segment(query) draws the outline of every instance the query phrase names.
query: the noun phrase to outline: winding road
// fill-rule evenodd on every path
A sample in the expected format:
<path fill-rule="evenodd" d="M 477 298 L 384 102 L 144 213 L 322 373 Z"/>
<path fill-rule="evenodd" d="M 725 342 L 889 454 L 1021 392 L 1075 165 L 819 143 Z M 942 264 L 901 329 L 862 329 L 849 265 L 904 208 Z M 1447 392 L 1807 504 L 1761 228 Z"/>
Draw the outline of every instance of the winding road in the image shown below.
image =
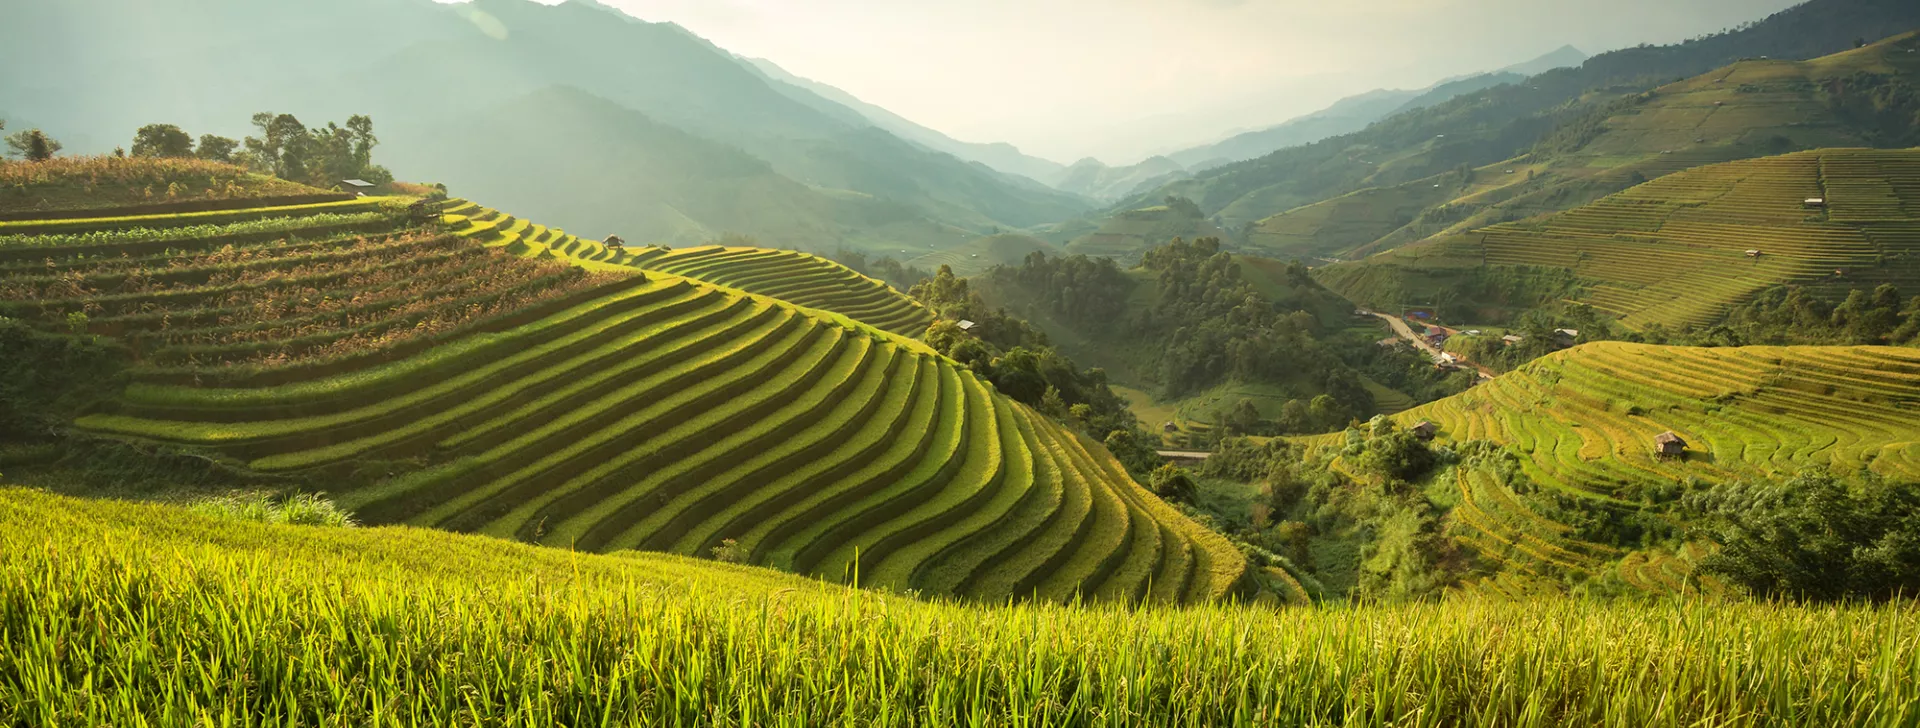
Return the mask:
<path fill-rule="evenodd" d="M 1405 320 L 1399 317 L 1379 312 L 1368 312 L 1387 323 L 1396 334 L 1427 354 L 1436 363 L 1443 361 L 1442 351 L 1414 332 Z M 1478 372 L 1482 380 L 1492 379 L 1495 375 L 1491 370 L 1476 363 L 1461 359 L 1457 359 L 1461 363 L 1470 366 Z"/>

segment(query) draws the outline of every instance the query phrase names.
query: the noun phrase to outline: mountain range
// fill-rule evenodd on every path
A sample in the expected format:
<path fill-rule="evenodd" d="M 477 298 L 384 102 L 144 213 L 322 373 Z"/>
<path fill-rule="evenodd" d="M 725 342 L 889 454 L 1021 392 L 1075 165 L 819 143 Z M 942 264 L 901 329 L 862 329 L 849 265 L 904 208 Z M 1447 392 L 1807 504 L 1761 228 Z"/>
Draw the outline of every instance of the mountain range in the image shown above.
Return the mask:
<path fill-rule="evenodd" d="M 1004 227 L 1027 227 L 1078 214 L 1090 206 L 1082 199 L 909 140 L 868 122 L 864 114 L 749 64 L 673 24 L 643 22 L 586 0 L 549 6 L 517 0 L 442 5 L 422 0 L 265 4 L 233 0 L 181 3 L 182 13 L 151 13 L 152 4 L 115 0 L 82 0 L 22 8 L 0 33 L 0 64 L 49 70 L 0 90 L 0 108 L 31 109 L 36 120 L 74 152 L 106 153 L 148 123 L 177 123 L 192 133 L 242 134 L 256 111 L 294 112 L 310 125 L 355 114 L 371 114 L 385 143 L 380 157 L 402 177 L 444 182 L 481 200 L 572 224 L 581 233 L 686 244 L 737 232 L 783 246 L 813 249 L 947 246 Z M 690 202 L 717 190 L 753 205 Z M 531 120 L 580 134 L 527 133 Z M 259 51 L 264 38 L 273 41 L 274 53 Z"/>

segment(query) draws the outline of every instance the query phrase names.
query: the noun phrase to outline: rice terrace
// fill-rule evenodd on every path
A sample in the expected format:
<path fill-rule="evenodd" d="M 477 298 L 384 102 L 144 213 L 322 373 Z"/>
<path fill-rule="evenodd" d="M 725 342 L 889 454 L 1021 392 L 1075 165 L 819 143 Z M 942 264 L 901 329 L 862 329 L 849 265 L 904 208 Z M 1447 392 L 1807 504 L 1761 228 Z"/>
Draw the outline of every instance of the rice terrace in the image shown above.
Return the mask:
<path fill-rule="evenodd" d="M 1700 726 L 1920 726 L 1920 19 L 1920 5 L 1892 0 L 1715 3 L 1394 6 L 1369 0 L 1302 13 L 1281 3 L 976 3 L 686 6 L 629 0 L 61 1 L 0 12 L 0 726 Z"/>

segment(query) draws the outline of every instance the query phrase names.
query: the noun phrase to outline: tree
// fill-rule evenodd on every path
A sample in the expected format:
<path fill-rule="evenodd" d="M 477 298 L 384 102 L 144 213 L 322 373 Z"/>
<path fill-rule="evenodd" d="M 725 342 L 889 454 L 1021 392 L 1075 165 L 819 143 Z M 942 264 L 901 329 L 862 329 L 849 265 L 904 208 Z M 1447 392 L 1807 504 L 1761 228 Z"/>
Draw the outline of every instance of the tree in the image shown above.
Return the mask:
<path fill-rule="evenodd" d="M 179 127 L 171 124 L 150 124 L 140 128 L 136 133 L 131 149 L 132 156 L 139 157 L 184 158 L 193 156 L 193 138 Z"/>
<path fill-rule="evenodd" d="M 1152 489 L 1156 495 L 1169 502 L 1186 503 L 1191 504 L 1197 490 L 1196 486 L 1185 470 L 1169 463 L 1154 471 L 1150 479 Z"/>
<path fill-rule="evenodd" d="M 52 158 L 63 148 L 60 143 L 36 128 L 19 132 L 6 138 L 7 143 L 13 154 L 31 162 L 41 162 Z"/>
<path fill-rule="evenodd" d="M 202 159 L 223 162 L 234 162 L 234 154 L 240 143 L 233 139 L 210 134 L 200 137 L 198 147 L 195 151 L 195 156 Z"/>
<path fill-rule="evenodd" d="M 260 135 L 247 137 L 243 143 L 246 150 L 245 161 L 254 169 L 289 181 L 310 182 L 310 160 L 313 143 L 310 131 L 295 117 L 289 114 L 275 114 L 271 112 L 263 112 L 254 115 L 251 120 Z"/>
<path fill-rule="evenodd" d="M 1262 421 L 1261 414 L 1252 400 L 1247 398 L 1241 398 L 1226 416 L 1227 424 L 1237 432 L 1243 434 L 1253 434 L 1260 428 Z"/>
<path fill-rule="evenodd" d="M 1894 483 L 1870 474 L 1851 484 L 1824 472 L 1810 472 L 1782 481 L 1733 481 L 1685 496 L 1684 508 L 1704 518 L 1709 536 L 1724 547 L 1701 561 L 1701 572 L 1722 576 L 1762 597 L 1830 601 L 1854 598 L 1883 600 L 1920 594 L 1920 489 L 1913 483 Z"/>

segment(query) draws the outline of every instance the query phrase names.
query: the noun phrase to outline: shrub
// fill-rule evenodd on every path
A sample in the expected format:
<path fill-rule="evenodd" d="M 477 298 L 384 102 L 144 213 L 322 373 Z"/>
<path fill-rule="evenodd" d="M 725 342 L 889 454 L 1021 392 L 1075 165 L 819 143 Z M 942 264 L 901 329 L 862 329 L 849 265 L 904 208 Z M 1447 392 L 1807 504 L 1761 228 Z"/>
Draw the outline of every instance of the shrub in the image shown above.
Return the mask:
<path fill-rule="evenodd" d="M 1851 483 L 1824 472 L 1809 472 L 1781 481 L 1733 481 L 1685 497 L 1686 508 L 1709 519 L 1708 535 L 1724 547 L 1700 562 L 1702 573 L 1722 576 L 1760 596 L 1793 600 L 1834 601 L 1849 599 L 1883 600 L 1920 595 L 1920 489 L 1913 483 L 1898 483 L 1869 475 Z"/>

